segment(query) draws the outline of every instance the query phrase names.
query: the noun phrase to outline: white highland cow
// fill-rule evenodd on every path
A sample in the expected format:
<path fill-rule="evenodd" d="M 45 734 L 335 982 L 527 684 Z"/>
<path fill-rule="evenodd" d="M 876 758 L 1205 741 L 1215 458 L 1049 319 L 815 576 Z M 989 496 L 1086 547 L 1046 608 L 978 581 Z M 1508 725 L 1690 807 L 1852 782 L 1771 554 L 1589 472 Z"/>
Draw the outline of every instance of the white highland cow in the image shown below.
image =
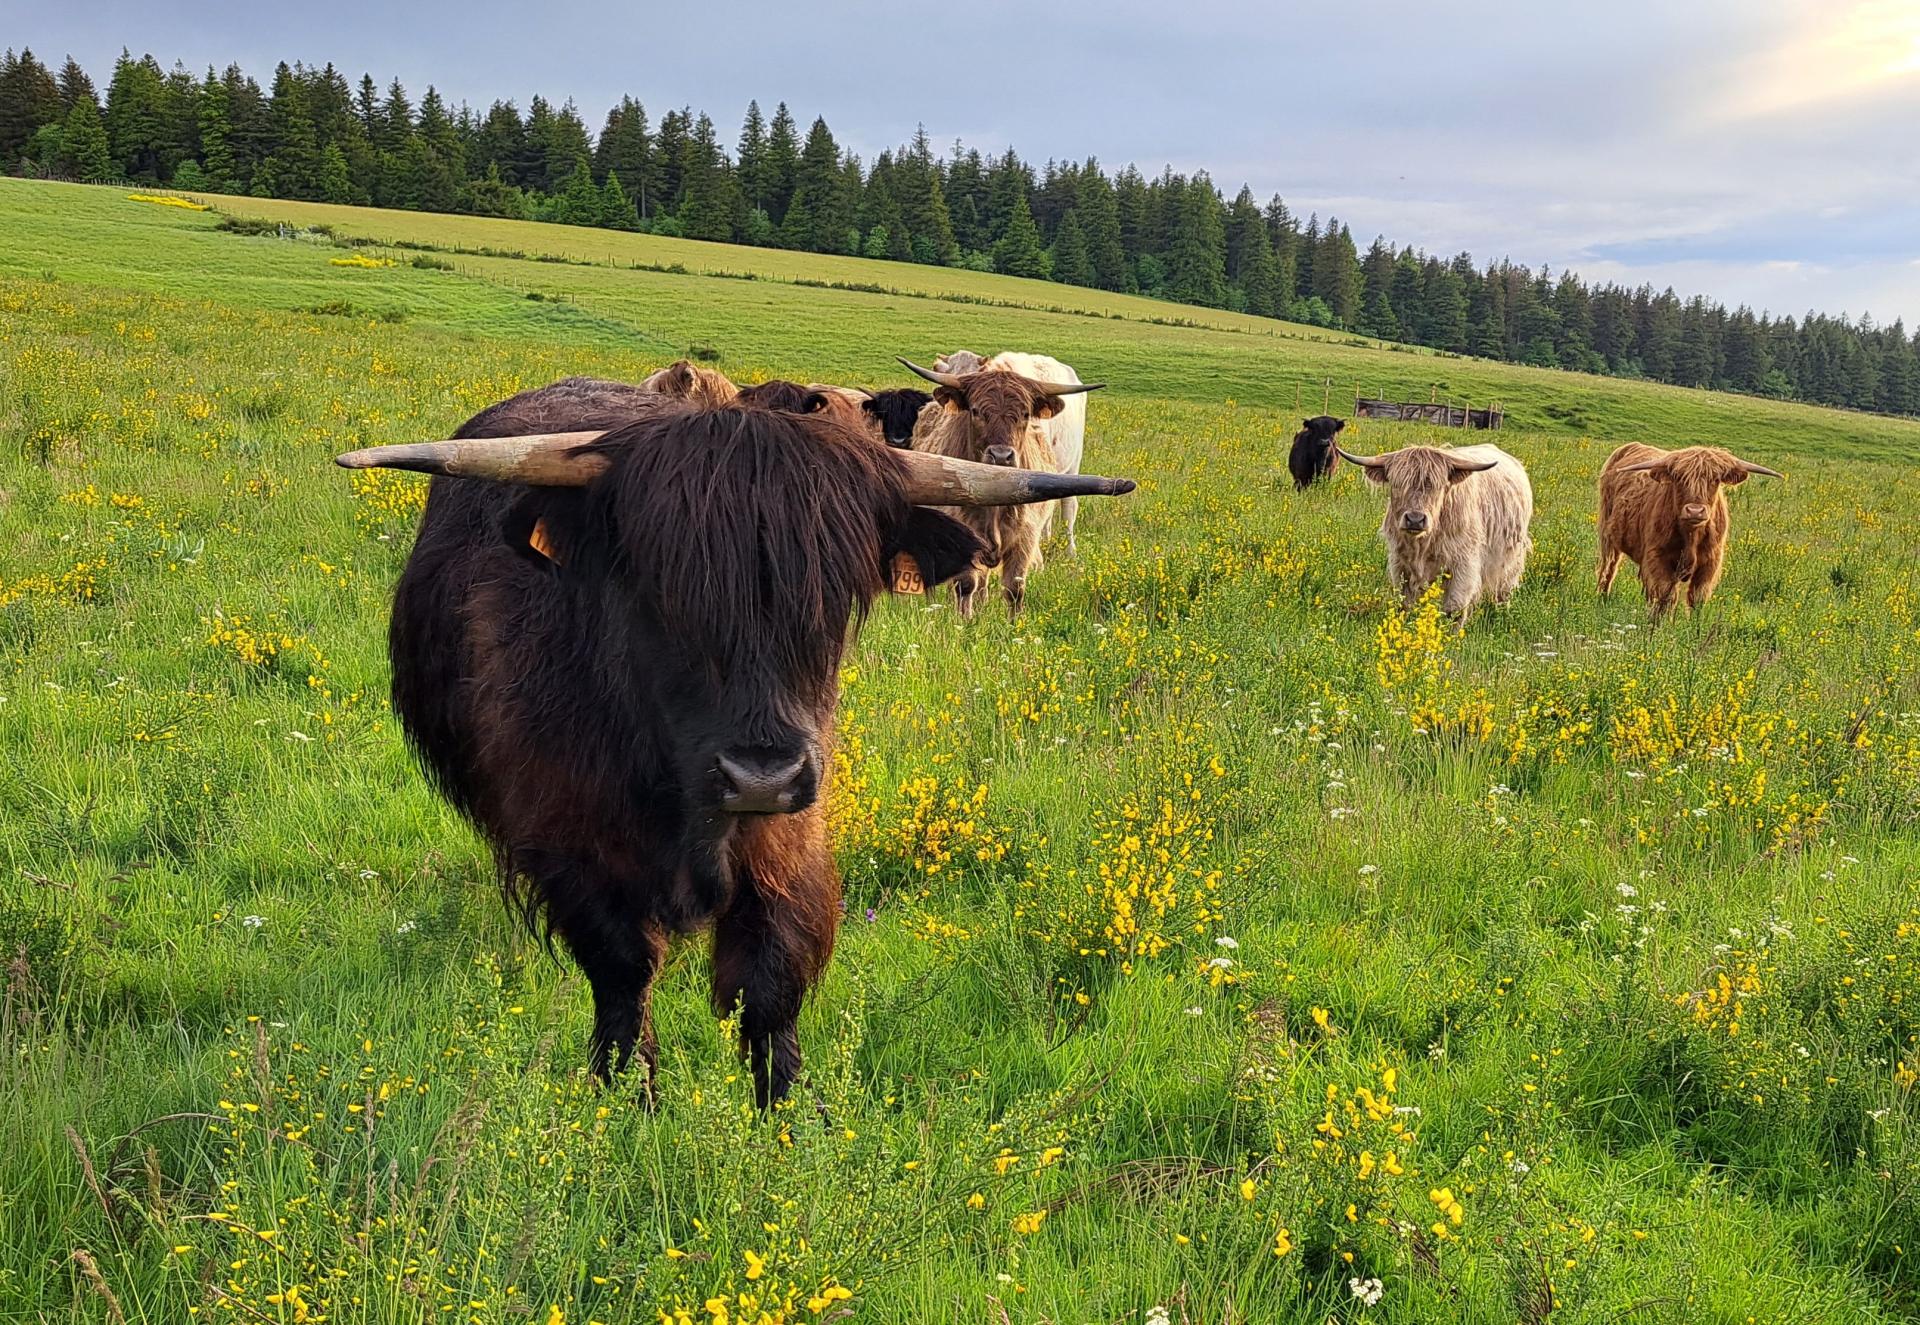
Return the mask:
<path fill-rule="evenodd" d="M 1533 509 L 1530 481 L 1521 462 L 1494 445 L 1478 445 L 1452 449 L 1416 446 L 1372 458 L 1340 451 L 1342 458 L 1361 467 L 1367 479 L 1388 489 L 1388 504 L 1380 532 L 1387 549 L 1389 578 L 1410 607 L 1436 579 L 1448 577 L 1441 606 L 1464 622 L 1473 605 L 1485 597 L 1504 605 L 1518 585 L 1532 544 L 1528 530 Z"/>

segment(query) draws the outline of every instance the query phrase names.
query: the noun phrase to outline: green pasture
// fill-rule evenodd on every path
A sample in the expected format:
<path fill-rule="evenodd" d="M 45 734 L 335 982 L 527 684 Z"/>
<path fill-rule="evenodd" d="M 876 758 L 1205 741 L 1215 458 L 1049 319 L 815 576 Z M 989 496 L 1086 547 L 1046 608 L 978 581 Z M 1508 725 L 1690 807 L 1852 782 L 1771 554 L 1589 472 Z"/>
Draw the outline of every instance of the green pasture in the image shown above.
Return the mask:
<path fill-rule="evenodd" d="M 0 1207 L 0 1320 L 639 1322 L 1704 1322 L 1909 1320 L 1920 1306 L 1920 584 L 1920 424 L 1400 350 L 1251 319 L 1001 277 L 503 222 L 227 198 L 195 211 L 109 190 L 0 180 Z M 439 436 L 501 396 L 576 372 L 633 379 L 698 346 L 731 376 L 904 385 L 894 360 L 958 348 L 1046 350 L 1111 388 L 1092 399 L 1086 468 L 1140 479 L 1134 496 L 1083 503 L 1078 559 L 1054 547 L 1016 620 L 996 603 L 963 626 L 944 597 L 878 603 L 845 670 L 835 817 L 848 908 L 832 967 L 801 1024 L 808 1071 L 791 1104 L 764 1118 L 705 996 L 704 952 L 682 944 L 659 981 L 660 1105 L 585 1081 L 586 988 L 503 912 L 486 853 L 416 771 L 386 702 L 385 615 L 423 491 L 412 476 L 347 476 L 329 459 L 354 446 Z M 1514 604 L 1455 630 L 1430 606 L 1403 612 L 1385 585 L 1377 496 L 1350 471 L 1299 497 L 1283 463 L 1297 416 L 1355 392 L 1501 402 L 1536 491 L 1535 554 Z M 1727 576 L 1703 614 L 1652 629 L 1630 573 L 1606 602 L 1593 592 L 1593 475 L 1627 440 L 1719 443 L 1788 473 L 1735 490 Z M 1415 427 L 1361 422 L 1348 438 L 1370 451 L 1436 437 Z M 289 221 L 294 237 L 220 230 L 222 216 Z"/>

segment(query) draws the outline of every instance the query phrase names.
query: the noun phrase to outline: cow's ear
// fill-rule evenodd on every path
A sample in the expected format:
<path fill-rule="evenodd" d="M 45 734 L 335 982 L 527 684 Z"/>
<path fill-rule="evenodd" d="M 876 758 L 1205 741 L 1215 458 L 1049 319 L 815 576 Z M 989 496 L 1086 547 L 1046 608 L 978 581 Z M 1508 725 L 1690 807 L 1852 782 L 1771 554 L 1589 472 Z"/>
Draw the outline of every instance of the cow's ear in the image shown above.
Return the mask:
<path fill-rule="evenodd" d="M 1737 485 L 1746 481 L 1750 474 L 1744 467 L 1734 466 L 1727 470 L 1720 481 L 1725 485 Z"/>
<path fill-rule="evenodd" d="M 882 420 L 882 412 L 880 404 L 873 396 L 869 395 L 862 400 L 860 407 L 863 412 L 877 420 Z"/>
<path fill-rule="evenodd" d="M 556 573 L 563 568 L 577 568 L 583 557 L 583 542 L 580 536 L 585 517 L 584 495 L 577 489 L 533 488 L 515 502 L 502 519 L 501 530 L 503 540 L 511 550 L 543 569 Z"/>
<path fill-rule="evenodd" d="M 929 588 L 947 581 L 966 570 L 985 554 L 986 546 L 981 538 L 960 521 L 930 508 L 915 506 L 883 557 L 883 567 L 891 564 L 896 553 L 907 553 L 917 563 L 922 580 Z"/>
<path fill-rule="evenodd" d="M 945 408 L 965 411 L 967 407 L 967 399 L 964 392 L 955 388 L 940 385 L 933 393 L 933 400 Z"/>
<path fill-rule="evenodd" d="M 1332 431 L 1337 433 L 1343 430 L 1346 425 L 1346 420 L 1336 418 L 1334 422 Z"/>
<path fill-rule="evenodd" d="M 1050 396 L 1041 396 L 1035 400 L 1031 410 L 1031 416 L 1036 419 L 1043 420 L 1051 419 L 1061 412 L 1064 407 L 1062 398 Z"/>

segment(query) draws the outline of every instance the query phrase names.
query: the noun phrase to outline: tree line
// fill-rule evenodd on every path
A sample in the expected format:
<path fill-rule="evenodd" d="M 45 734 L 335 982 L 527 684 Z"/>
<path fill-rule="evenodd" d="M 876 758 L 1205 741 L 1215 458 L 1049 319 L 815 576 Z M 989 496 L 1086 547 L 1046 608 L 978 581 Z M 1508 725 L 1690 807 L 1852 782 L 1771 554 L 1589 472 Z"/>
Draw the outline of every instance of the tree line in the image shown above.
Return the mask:
<path fill-rule="evenodd" d="M 1587 284 L 1570 272 L 1432 254 L 1379 237 L 1360 253 L 1348 225 L 1333 217 L 1300 219 L 1277 194 L 1263 204 L 1245 186 L 1229 201 L 1206 173 L 1145 176 L 1132 164 L 1110 175 L 1095 159 L 1032 166 L 1011 149 L 994 156 L 960 145 L 938 156 L 923 127 L 909 143 L 864 162 L 837 142 L 823 117 L 802 128 L 783 102 L 769 119 L 754 102 L 730 151 L 709 115 L 681 107 L 652 120 L 639 100 L 624 96 L 593 135 L 572 101 L 450 107 L 432 86 L 415 103 L 396 79 L 382 91 L 368 75 L 354 84 L 332 66 L 278 65 L 267 90 L 236 65 L 201 75 L 122 52 L 102 100 L 91 77 L 70 57 L 56 72 L 26 50 L 0 60 L 0 158 L 14 174 L 516 218 L 998 272 L 1280 318 L 1498 360 L 1760 394 L 1887 413 L 1920 414 L 1920 341 L 1902 327 L 1809 312 L 1797 321 L 1643 285 Z"/>

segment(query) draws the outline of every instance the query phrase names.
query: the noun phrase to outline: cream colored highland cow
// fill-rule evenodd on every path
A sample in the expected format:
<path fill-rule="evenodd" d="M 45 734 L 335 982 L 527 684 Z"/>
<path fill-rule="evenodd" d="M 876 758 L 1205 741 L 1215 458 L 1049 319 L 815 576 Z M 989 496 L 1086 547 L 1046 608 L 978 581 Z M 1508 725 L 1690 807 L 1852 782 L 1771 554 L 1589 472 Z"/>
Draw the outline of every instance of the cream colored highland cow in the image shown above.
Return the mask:
<path fill-rule="evenodd" d="M 1532 545 L 1528 530 L 1533 509 L 1530 481 L 1521 462 L 1494 445 L 1480 445 L 1451 449 L 1416 446 L 1372 458 L 1340 451 L 1341 457 L 1361 467 L 1368 481 L 1386 487 L 1389 499 L 1380 532 L 1387 549 L 1389 578 L 1409 607 L 1442 576 L 1446 577 L 1442 608 L 1464 622 L 1474 605 L 1485 597 L 1504 605 L 1518 586 Z"/>

